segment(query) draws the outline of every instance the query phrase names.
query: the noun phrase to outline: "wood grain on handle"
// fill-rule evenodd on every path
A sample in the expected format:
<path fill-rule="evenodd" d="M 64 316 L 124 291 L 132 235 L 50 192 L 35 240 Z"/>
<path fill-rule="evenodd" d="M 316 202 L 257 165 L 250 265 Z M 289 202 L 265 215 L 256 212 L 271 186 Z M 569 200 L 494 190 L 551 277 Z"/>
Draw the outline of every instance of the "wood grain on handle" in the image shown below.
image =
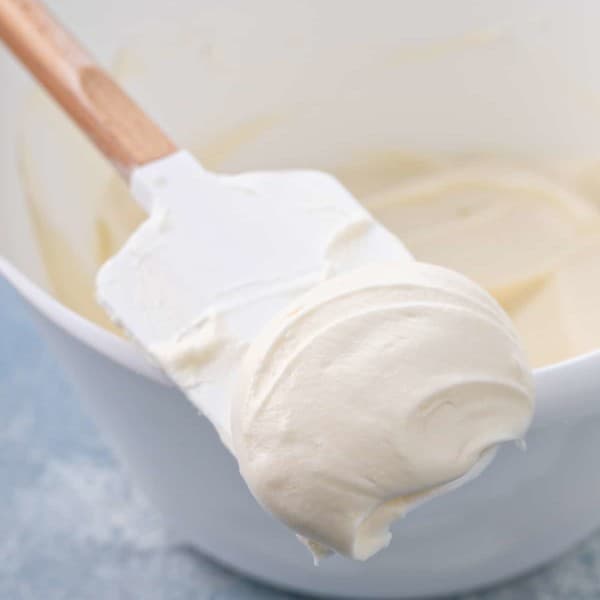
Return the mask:
<path fill-rule="evenodd" d="M 132 169 L 175 152 L 177 148 L 161 130 L 93 60 L 71 35 L 60 26 L 41 4 L 34 0 L 0 0 L 0 36 L 30 71 L 92 140 L 100 150 L 115 166 L 124 177 L 128 177 Z"/>

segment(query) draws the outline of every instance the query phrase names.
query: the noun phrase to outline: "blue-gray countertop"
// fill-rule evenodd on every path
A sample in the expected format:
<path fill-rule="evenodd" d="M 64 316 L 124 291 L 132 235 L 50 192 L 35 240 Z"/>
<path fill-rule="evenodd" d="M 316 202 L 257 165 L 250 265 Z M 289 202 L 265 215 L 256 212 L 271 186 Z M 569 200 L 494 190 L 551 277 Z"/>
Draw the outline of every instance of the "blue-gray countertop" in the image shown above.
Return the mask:
<path fill-rule="evenodd" d="M 298 598 L 250 581 L 188 550 L 172 547 L 158 515 L 134 486 L 107 448 L 94 425 L 82 411 L 76 396 L 64 378 L 24 311 L 16 294 L 0 279 L 0 600 L 201 600 L 205 599 L 236 600 Z M 588 600 L 600 598 L 600 533 L 595 535 L 560 561 L 529 576 L 496 589 L 469 595 L 468 600 Z"/>

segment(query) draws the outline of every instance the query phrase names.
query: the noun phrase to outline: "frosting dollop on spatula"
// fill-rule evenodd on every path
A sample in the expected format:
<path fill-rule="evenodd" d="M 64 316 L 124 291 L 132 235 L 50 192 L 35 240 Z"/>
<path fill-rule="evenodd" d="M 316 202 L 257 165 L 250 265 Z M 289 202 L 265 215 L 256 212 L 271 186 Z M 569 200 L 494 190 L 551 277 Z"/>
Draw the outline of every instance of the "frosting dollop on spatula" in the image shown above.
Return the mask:
<path fill-rule="evenodd" d="M 522 439 L 532 418 L 533 386 L 529 368 L 511 323 L 496 301 L 465 277 L 447 269 L 414 261 L 368 266 L 324 283 L 304 295 L 269 323 L 252 344 L 244 360 L 241 381 L 232 412 L 233 445 L 246 481 L 262 505 L 308 540 L 315 554 L 327 549 L 364 561 L 390 542 L 389 525 L 416 504 L 465 482 L 488 462 L 499 442 Z"/>

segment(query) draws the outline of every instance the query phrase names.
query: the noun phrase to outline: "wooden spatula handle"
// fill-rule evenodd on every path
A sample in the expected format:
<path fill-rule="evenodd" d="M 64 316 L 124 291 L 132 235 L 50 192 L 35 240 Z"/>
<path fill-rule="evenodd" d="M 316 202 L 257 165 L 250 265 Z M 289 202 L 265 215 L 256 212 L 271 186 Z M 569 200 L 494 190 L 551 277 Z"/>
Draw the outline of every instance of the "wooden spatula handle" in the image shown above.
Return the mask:
<path fill-rule="evenodd" d="M 173 153 L 177 148 L 161 130 L 94 61 L 76 40 L 35 0 L 0 0 L 0 36 L 30 71 L 92 140 L 104 154 L 126 178 L 133 168 Z"/>

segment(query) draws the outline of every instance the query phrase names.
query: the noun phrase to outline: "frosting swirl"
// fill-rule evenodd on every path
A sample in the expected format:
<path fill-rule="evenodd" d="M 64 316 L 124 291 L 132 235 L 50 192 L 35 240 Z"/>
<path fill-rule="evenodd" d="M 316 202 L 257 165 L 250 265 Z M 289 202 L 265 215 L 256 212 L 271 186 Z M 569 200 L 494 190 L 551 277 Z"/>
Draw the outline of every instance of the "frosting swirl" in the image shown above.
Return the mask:
<path fill-rule="evenodd" d="M 389 524 L 415 504 L 446 489 L 478 467 L 484 454 L 503 441 L 522 438 L 530 422 L 533 408 L 531 373 L 511 322 L 493 298 L 469 279 L 445 268 L 417 262 L 372 265 L 325 282 L 305 294 L 272 321 L 253 342 L 244 360 L 240 387 L 232 409 L 233 444 L 242 474 L 259 503 L 319 549 L 330 549 L 353 558 L 366 559 L 390 543 Z"/>

